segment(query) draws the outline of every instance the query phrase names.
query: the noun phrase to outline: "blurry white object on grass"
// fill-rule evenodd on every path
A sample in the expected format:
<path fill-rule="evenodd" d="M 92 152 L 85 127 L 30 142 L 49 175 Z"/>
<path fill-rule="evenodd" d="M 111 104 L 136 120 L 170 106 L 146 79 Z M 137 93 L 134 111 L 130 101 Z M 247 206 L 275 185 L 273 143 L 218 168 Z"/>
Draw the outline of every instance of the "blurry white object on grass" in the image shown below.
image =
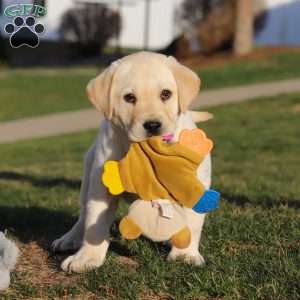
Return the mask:
<path fill-rule="evenodd" d="M 6 237 L 1 231 L 0 233 L 0 290 L 3 290 L 9 287 L 10 281 L 10 273 L 15 267 L 19 254 L 19 250 L 17 247 L 15 243 L 8 239 Z"/>

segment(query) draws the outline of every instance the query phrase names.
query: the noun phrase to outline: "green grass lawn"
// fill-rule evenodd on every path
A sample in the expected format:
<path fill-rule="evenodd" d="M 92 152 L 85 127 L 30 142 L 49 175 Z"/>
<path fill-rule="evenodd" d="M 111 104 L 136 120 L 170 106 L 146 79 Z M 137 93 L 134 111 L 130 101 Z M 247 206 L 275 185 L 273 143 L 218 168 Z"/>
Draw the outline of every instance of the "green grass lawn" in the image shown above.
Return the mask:
<path fill-rule="evenodd" d="M 100 71 L 94 68 L 82 69 L 34 69 L 12 70 L 6 69 L 0 72 L 0 122 L 15 119 L 64 111 L 75 110 L 82 108 L 92 107 L 85 96 L 85 88 L 89 80 Z M 274 80 L 290 78 L 300 76 L 300 52 L 293 51 L 279 54 L 271 54 L 263 60 L 253 61 L 253 60 L 229 63 L 216 67 L 203 67 L 198 72 L 202 80 L 202 90 L 209 89 Z"/>
<path fill-rule="evenodd" d="M 239 62 L 227 63 L 222 66 L 211 67 L 202 69 L 197 72 L 202 79 L 203 89 L 209 89 L 233 86 L 257 83 L 286 79 L 296 77 L 300 77 L 300 51 L 297 52 L 290 52 L 271 54 L 263 59 L 257 60 L 244 60 Z"/>
<path fill-rule="evenodd" d="M 47 70 L 39 69 L 29 69 L 27 70 L 10 70 L 0 72 L 0 102 L 1 106 L 0 117 L 0 122 L 10 120 L 40 115 L 71 110 L 76 110 L 87 107 L 91 107 L 86 97 L 85 88 L 89 80 L 95 76 L 99 71 L 95 69 L 74 70 L 62 69 Z"/>
<path fill-rule="evenodd" d="M 166 246 L 154 243 L 142 238 L 135 241 L 125 241 L 121 239 L 117 229 L 118 222 L 126 209 L 125 205 L 121 206 L 117 219 L 112 228 L 113 239 L 105 264 L 97 270 L 79 275 L 67 275 L 59 270 L 59 264 L 64 256 L 50 254 L 48 250 L 51 241 L 69 229 L 76 219 L 83 153 L 94 138 L 94 131 L 72 135 L 1 145 L 0 152 L 0 229 L 7 228 L 9 235 L 18 241 L 22 254 L 10 288 L 6 293 L 0 294 L 0 299 L 26 299 L 30 298 L 49 299 L 75 298 L 80 299 L 287 299 L 300 299 L 300 250 L 300 214 L 300 180 L 299 163 L 300 93 L 275 98 L 212 108 L 216 118 L 202 126 L 214 140 L 216 145 L 213 155 L 213 187 L 223 192 L 222 203 L 220 209 L 207 216 L 200 249 L 208 264 L 202 268 L 190 266 L 179 261 L 171 263 L 165 261 L 168 250 Z"/>

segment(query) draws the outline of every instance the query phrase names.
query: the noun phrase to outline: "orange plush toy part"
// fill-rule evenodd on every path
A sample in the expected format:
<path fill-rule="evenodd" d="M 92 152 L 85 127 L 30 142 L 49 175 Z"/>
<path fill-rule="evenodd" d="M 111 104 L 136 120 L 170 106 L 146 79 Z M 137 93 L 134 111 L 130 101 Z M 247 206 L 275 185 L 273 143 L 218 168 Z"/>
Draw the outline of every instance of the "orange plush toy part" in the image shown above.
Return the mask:
<path fill-rule="evenodd" d="M 186 146 L 192 150 L 193 150 L 202 156 L 204 156 L 210 152 L 212 150 L 213 146 L 213 141 L 207 138 L 206 134 L 200 129 L 196 128 L 191 130 L 186 129 L 181 132 L 179 138 L 179 143 Z"/>

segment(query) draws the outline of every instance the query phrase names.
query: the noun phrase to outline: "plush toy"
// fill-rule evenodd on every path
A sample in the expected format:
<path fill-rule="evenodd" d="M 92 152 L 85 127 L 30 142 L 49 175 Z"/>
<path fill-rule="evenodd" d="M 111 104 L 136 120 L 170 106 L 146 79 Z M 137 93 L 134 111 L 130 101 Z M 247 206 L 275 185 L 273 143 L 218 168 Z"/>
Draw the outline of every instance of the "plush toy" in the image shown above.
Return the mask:
<path fill-rule="evenodd" d="M 4 234 L 0 231 L 0 290 L 3 290 L 9 287 L 10 281 L 10 272 L 14 269 L 17 259 L 19 255 L 19 251 L 17 247 L 13 242 L 6 238 Z"/>
<path fill-rule="evenodd" d="M 123 238 L 130 240 L 138 238 L 142 234 L 153 241 L 160 242 L 170 240 L 172 244 L 178 248 L 185 248 L 190 244 L 191 238 L 191 234 L 189 229 L 187 226 L 187 221 L 184 207 L 180 205 L 175 201 L 171 201 L 167 199 L 159 199 L 151 201 L 137 200 L 130 205 L 127 216 L 122 219 L 119 225 L 119 229 Z"/>
<path fill-rule="evenodd" d="M 156 137 L 137 143 L 132 144 L 126 156 L 120 161 L 107 161 L 104 165 L 104 171 L 102 175 L 102 181 L 112 195 L 118 195 L 125 191 L 136 194 L 143 200 L 137 200 L 130 206 L 128 215 L 121 220 L 119 227 L 122 236 L 127 239 L 135 239 L 142 234 L 155 241 L 171 240 L 174 245 L 179 248 L 186 248 L 190 242 L 190 233 L 185 215 L 184 207 L 190 208 L 199 213 L 204 213 L 214 209 L 218 206 L 219 193 L 213 190 L 206 190 L 197 177 L 197 169 L 204 158 L 213 148 L 213 142 L 207 138 L 204 132 L 198 128 L 191 130 L 183 130 L 180 135 L 179 142 L 172 142 L 172 136 Z"/>

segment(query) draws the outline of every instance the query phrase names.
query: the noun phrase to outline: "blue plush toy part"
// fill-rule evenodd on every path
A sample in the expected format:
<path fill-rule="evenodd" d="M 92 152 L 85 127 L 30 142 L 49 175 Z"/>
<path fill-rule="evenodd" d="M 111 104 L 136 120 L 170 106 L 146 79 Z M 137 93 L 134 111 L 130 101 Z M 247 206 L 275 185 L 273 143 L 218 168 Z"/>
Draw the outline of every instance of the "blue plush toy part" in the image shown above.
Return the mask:
<path fill-rule="evenodd" d="M 208 191 L 207 189 L 200 199 L 193 208 L 194 211 L 198 213 L 206 213 L 214 210 L 218 208 L 219 205 L 220 193 L 214 190 L 210 189 Z"/>

